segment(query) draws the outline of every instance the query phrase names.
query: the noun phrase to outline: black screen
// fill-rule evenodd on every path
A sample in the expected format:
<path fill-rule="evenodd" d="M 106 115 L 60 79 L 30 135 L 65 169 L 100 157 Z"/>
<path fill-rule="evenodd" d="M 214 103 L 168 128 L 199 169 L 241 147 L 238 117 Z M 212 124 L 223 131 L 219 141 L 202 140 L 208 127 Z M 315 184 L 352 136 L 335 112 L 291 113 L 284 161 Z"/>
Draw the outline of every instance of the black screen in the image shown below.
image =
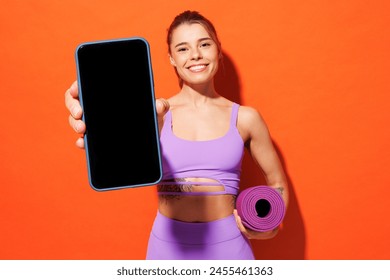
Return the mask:
<path fill-rule="evenodd" d="M 142 37 L 129 39 L 90 43 L 79 46 L 76 53 L 80 98 L 84 113 L 84 119 L 87 129 L 85 137 L 89 177 L 91 186 L 98 190 L 113 189 L 157 184 L 161 177 L 161 165 L 155 107 L 153 81 L 148 43 Z"/>

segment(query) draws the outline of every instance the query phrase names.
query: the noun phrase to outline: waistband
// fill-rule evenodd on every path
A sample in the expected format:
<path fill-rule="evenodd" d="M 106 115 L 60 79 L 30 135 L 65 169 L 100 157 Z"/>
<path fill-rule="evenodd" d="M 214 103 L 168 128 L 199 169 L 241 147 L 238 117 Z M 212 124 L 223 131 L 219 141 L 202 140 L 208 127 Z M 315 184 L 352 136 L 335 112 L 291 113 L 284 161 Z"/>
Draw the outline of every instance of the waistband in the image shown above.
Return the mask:
<path fill-rule="evenodd" d="M 242 235 L 238 228 L 233 214 L 221 219 L 209 222 L 204 222 L 196 223 L 179 221 L 167 217 L 163 215 L 158 210 L 152 229 L 152 234 L 157 238 L 164 241 L 192 245 L 213 244 L 233 239 Z"/>

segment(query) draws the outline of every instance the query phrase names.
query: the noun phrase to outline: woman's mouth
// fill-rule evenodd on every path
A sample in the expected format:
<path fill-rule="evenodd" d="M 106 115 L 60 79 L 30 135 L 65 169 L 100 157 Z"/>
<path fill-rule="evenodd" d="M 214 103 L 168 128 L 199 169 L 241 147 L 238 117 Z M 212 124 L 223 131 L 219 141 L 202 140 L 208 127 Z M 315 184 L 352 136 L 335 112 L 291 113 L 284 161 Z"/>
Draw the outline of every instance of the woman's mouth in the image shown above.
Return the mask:
<path fill-rule="evenodd" d="M 189 67 L 188 66 L 188 70 L 190 70 L 192 72 L 201 72 L 208 66 L 205 64 L 201 64 L 197 65 L 193 65 Z"/>

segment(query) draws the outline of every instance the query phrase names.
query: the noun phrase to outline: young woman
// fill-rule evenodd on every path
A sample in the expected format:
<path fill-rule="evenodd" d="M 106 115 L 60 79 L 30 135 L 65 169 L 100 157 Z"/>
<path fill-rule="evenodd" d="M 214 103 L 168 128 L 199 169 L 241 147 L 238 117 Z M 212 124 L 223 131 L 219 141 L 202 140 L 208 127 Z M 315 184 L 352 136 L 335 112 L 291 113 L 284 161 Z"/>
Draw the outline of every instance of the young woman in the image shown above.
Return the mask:
<path fill-rule="evenodd" d="M 175 18 L 168 30 L 167 38 L 169 59 L 177 74 L 181 88 L 179 92 L 167 100 L 161 99 L 157 100 L 157 111 L 159 118 L 160 140 L 163 163 L 163 179 L 158 187 L 159 206 L 148 244 L 147 259 L 255 259 L 248 239 L 269 239 L 277 234 L 278 229 L 267 232 L 255 232 L 244 227 L 235 209 L 235 200 L 239 190 L 241 164 L 244 148 L 248 149 L 254 160 L 265 175 L 268 185 L 276 189 L 281 193 L 286 205 L 288 201 L 288 191 L 285 175 L 272 143 L 266 124 L 255 109 L 234 103 L 216 92 L 214 85 L 214 78 L 222 58 L 221 45 L 214 27 L 210 21 L 197 12 L 186 11 Z M 82 111 L 78 98 L 77 82 L 66 91 L 66 105 L 70 112 L 70 123 L 76 132 L 84 134 L 86 125 L 81 121 Z M 84 148 L 83 139 L 79 138 L 76 143 L 78 147 Z"/>

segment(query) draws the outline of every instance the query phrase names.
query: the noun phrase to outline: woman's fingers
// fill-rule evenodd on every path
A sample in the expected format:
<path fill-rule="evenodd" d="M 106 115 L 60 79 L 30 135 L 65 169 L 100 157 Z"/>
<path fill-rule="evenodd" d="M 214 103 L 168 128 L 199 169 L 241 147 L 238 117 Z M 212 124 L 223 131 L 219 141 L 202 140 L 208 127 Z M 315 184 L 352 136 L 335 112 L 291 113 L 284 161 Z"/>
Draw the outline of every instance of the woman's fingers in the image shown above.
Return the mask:
<path fill-rule="evenodd" d="M 83 113 L 79 98 L 78 86 L 77 81 L 72 83 L 69 89 L 66 90 L 65 95 L 65 105 L 70 113 L 69 118 L 69 123 L 73 130 L 80 134 L 84 134 L 86 130 L 85 123 L 81 120 Z M 83 137 L 79 137 L 76 141 L 76 146 L 84 150 L 85 145 Z"/>
<path fill-rule="evenodd" d="M 239 215 L 238 214 L 236 209 L 235 208 L 233 212 L 236 222 L 236 223 L 239 229 L 242 233 L 248 237 L 248 232 L 247 230 L 242 223 L 242 221 Z"/>
<path fill-rule="evenodd" d="M 76 146 L 81 149 L 84 149 L 85 147 L 85 145 L 84 138 L 81 137 L 77 139 L 76 142 Z"/>
<path fill-rule="evenodd" d="M 71 94 L 73 98 L 77 98 L 78 100 L 79 94 L 78 89 L 78 85 L 77 81 L 74 81 L 71 86 L 70 89 L 70 94 Z"/>
<path fill-rule="evenodd" d="M 69 119 L 69 123 L 72 128 L 79 134 L 84 134 L 86 130 L 86 128 L 85 123 L 81 120 L 80 120 L 73 118 L 70 114 Z"/>
<path fill-rule="evenodd" d="M 66 107 L 69 111 L 72 117 L 78 120 L 82 118 L 82 110 L 78 97 L 79 96 L 77 82 L 74 82 L 71 86 L 65 93 L 65 103 Z"/>

